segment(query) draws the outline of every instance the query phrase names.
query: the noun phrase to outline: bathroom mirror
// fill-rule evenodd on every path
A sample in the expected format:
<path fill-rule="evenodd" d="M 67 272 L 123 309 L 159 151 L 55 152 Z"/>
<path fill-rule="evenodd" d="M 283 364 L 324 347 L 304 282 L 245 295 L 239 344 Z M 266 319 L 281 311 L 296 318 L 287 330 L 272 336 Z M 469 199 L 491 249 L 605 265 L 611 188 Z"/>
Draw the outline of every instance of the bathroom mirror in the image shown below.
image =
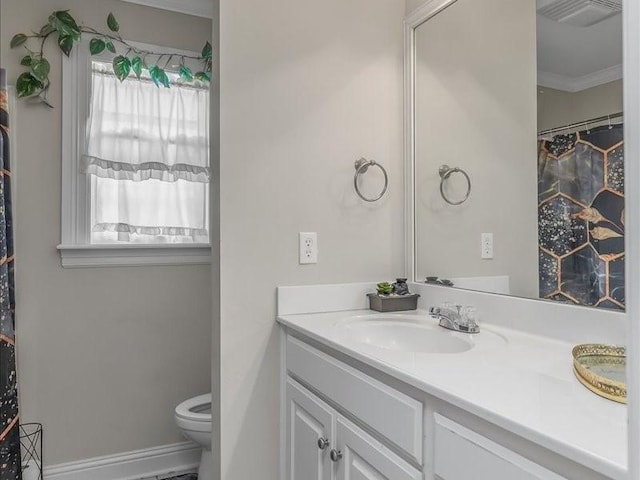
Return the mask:
<path fill-rule="evenodd" d="M 552 0 L 485 0 L 446 0 L 428 3 L 407 19 L 407 170 L 409 225 L 408 272 L 417 282 L 451 280 L 454 287 L 603 308 L 624 310 L 624 189 L 622 93 L 622 1 L 603 2 Z"/>

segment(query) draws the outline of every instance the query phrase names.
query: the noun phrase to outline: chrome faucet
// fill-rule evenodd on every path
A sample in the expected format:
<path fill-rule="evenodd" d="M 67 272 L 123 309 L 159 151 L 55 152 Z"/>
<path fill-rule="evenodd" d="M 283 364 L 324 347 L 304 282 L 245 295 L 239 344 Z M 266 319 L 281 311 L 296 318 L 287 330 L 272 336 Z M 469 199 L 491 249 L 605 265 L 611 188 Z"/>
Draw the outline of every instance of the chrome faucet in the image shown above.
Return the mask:
<path fill-rule="evenodd" d="M 478 325 L 474 319 L 467 317 L 461 313 L 462 305 L 456 305 L 455 309 L 442 307 L 430 307 L 429 312 L 431 316 L 439 321 L 439 326 L 454 331 L 468 333 L 479 333 L 480 330 Z"/>

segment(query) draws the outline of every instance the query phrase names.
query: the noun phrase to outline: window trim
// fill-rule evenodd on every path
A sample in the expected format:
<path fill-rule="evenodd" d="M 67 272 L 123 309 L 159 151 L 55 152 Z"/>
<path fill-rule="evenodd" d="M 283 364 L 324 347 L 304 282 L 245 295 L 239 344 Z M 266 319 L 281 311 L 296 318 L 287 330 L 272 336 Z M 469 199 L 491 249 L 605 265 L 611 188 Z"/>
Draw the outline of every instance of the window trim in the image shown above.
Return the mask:
<path fill-rule="evenodd" d="M 62 179 L 61 206 L 61 243 L 57 247 L 61 256 L 62 266 L 66 268 L 85 267 L 211 264 L 211 244 L 89 244 L 89 227 L 91 210 L 89 191 L 89 177 L 78 173 L 80 169 L 80 154 L 84 149 L 85 135 L 84 130 L 88 119 L 90 106 L 91 64 L 92 57 L 89 51 L 89 41 L 85 39 L 77 44 L 69 57 L 63 59 L 62 72 Z M 162 47 L 163 51 L 170 53 L 193 55 L 198 53 Z M 136 42 L 129 42 L 143 49 L 159 49 L 160 47 Z"/>
<path fill-rule="evenodd" d="M 68 268 L 101 267 L 130 266 L 198 265 L 211 264 L 211 246 L 207 244 L 182 244 L 168 245 L 146 244 L 133 244 L 124 246 L 117 244 L 103 244 L 93 245 L 60 245 L 56 248 L 60 251 L 63 267 Z"/>

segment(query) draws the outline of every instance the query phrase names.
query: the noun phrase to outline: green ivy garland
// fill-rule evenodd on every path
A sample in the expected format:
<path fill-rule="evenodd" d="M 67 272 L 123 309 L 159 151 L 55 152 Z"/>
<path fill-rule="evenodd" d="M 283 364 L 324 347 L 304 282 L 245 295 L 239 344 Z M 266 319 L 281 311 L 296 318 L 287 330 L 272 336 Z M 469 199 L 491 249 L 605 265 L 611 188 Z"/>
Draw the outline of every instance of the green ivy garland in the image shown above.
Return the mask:
<path fill-rule="evenodd" d="M 22 58 L 21 65 L 30 68 L 19 76 L 16 83 L 17 93 L 20 98 L 34 98 L 50 107 L 47 96 L 51 83 L 49 78 L 50 62 L 44 57 L 44 47 L 50 36 L 57 36 L 57 43 L 61 51 L 68 57 L 76 43 L 80 41 L 83 33 L 93 35 L 89 45 L 90 53 L 95 56 L 107 50 L 113 54 L 117 53 L 116 44 L 124 46 L 125 52 L 116 56 L 112 63 L 115 75 L 122 82 L 132 73 L 139 79 L 145 69 L 157 87 L 163 86 L 169 89 L 170 81 L 165 69 L 175 60 L 179 60 L 179 75 L 186 82 L 210 82 L 212 71 L 212 48 L 209 42 L 205 44 L 200 56 L 192 56 L 149 51 L 137 48 L 123 39 L 119 33 L 120 26 L 112 12 L 108 15 L 106 23 L 110 33 L 101 32 L 93 28 L 79 25 L 69 11 L 55 11 L 49 16 L 48 21 L 38 32 L 31 35 L 21 33 L 14 35 L 10 43 L 12 49 L 23 45 L 28 54 Z M 188 59 L 202 62 L 202 69 L 194 73 L 186 63 Z M 28 43 L 30 38 L 39 43 L 39 48 L 35 50 L 29 48 Z"/>

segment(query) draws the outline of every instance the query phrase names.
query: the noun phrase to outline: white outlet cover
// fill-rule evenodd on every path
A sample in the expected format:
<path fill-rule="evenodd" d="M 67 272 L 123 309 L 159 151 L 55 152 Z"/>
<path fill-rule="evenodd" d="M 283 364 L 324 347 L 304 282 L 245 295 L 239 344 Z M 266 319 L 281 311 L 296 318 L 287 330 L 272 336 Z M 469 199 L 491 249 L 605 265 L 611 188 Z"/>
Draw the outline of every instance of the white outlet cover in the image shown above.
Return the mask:
<path fill-rule="evenodd" d="M 314 264 L 318 263 L 318 238 L 316 232 L 299 232 L 299 264 Z"/>

